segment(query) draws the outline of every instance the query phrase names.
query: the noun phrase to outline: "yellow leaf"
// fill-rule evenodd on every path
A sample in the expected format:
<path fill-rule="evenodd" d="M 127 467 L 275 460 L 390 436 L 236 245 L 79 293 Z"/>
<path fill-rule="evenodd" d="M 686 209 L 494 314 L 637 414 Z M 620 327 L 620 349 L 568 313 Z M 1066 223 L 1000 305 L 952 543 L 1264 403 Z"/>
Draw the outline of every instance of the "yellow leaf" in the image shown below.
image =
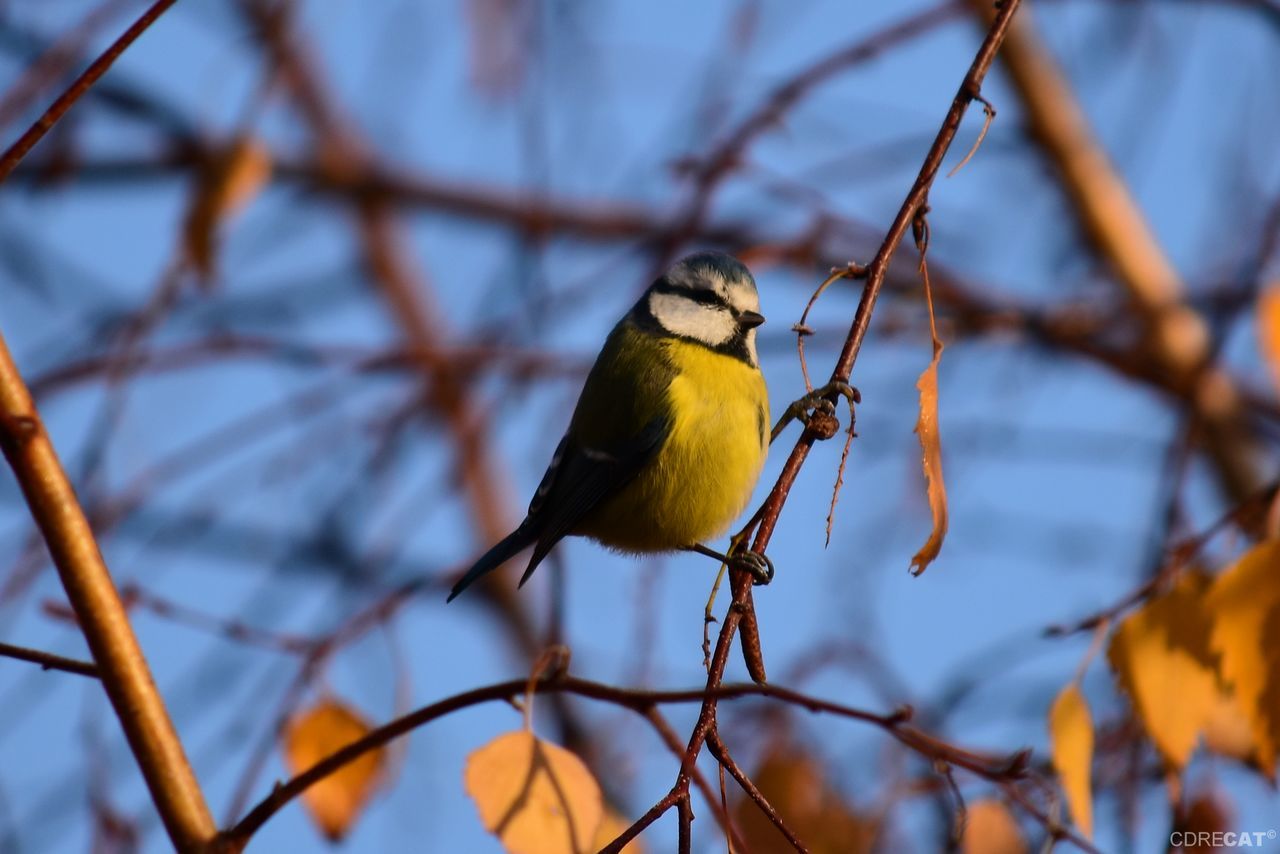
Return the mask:
<path fill-rule="evenodd" d="M 467 760 L 464 776 L 465 790 L 476 803 L 484 826 L 499 837 L 506 851 L 512 854 L 575 854 L 589 850 L 604 816 L 603 798 L 597 782 L 581 760 L 569 751 L 536 738 L 532 733 L 522 730 L 502 735 L 472 753 Z"/>
<path fill-rule="evenodd" d="M 598 851 L 618 837 L 624 831 L 633 823 L 627 820 L 611 808 L 606 807 L 606 811 L 590 847 L 590 851 Z M 622 848 L 620 854 L 646 854 L 645 848 L 638 836 Z"/>
<path fill-rule="evenodd" d="M 328 838 L 335 841 L 344 837 L 380 784 L 386 758 L 384 749 L 378 748 L 361 755 L 306 790 L 302 798 L 314 821 Z M 326 699 L 296 717 L 287 725 L 284 735 L 284 756 L 291 773 L 297 774 L 367 734 L 371 728 L 358 713 L 336 700 Z"/>
<path fill-rule="evenodd" d="M 1260 766 L 1269 777 L 1274 775 L 1277 751 L 1280 747 L 1280 540 L 1272 540 L 1255 546 L 1215 580 L 1207 595 L 1207 605 L 1212 617 L 1211 648 L 1220 655 L 1220 674 L 1232 687 L 1245 717 L 1249 720 Z"/>
<path fill-rule="evenodd" d="M 1261 353 L 1276 380 L 1280 383 L 1280 286 L 1273 284 L 1259 295 L 1256 314 L 1258 327 L 1257 334 Z"/>
<path fill-rule="evenodd" d="M 911 560 L 912 574 L 920 575 L 938 555 L 948 528 L 948 514 L 945 485 L 942 472 L 940 438 L 938 426 L 938 406 L 937 369 L 943 346 L 935 336 L 932 361 L 916 382 L 919 393 L 919 411 L 915 431 L 919 437 L 922 453 L 922 465 L 927 483 L 927 494 L 933 522 L 931 532 L 926 542 Z"/>
<path fill-rule="evenodd" d="M 855 812 L 847 805 L 839 792 L 828 784 L 821 764 L 796 745 L 785 739 L 778 739 L 770 748 L 751 777 L 763 795 L 774 807 L 787 825 L 814 854 L 859 854 L 872 851 L 880 830 L 878 822 Z M 740 830 L 751 851 L 785 851 L 791 849 L 783 836 L 752 800 L 743 795 L 739 797 L 733 811 L 734 823 Z"/>
<path fill-rule="evenodd" d="M 254 198 L 270 178 L 273 166 L 269 149 L 261 142 L 250 137 L 240 137 L 232 142 L 212 159 L 211 164 L 204 170 L 196 187 L 188 211 L 185 230 L 186 248 L 191 261 L 200 272 L 208 276 L 213 269 L 217 232 L 220 224 L 234 215 Z"/>
<path fill-rule="evenodd" d="M 961 843 L 962 854 L 1025 854 L 1027 846 L 1016 821 L 1002 802 L 991 799 L 985 799 L 969 805 L 966 811 L 966 821 Z"/>
<path fill-rule="evenodd" d="M 1246 717 L 1232 690 L 1225 689 L 1218 692 L 1213 703 L 1207 711 L 1202 730 L 1205 747 L 1212 752 L 1251 764 L 1258 764 L 1258 754 L 1250 720 Z"/>
<path fill-rule="evenodd" d="M 1215 657 L 1209 647 L 1210 620 L 1204 602 L 1209 580 L 1198 572 L 1186 572 L 1169 592 L 1154 598 L 1124 620 L 1113 634 L 1108 651 L 1108 659 L 1136 713 L 1167 765 L 1179 772 L 1185 767 L 1205 726 L 1225 696 L 1215 671 Z"/>
<path fill-rule="evenodd" d="M 1073 820 L 1087 838 L 1092 836 L 1091 770 L 1094 740 L 1092 721 L 1087 703 L 1075 683 L 1070 683 L 1060 692 L 1051 709 L 1049 719 L 1053 765 L 1061 781 Z"/>

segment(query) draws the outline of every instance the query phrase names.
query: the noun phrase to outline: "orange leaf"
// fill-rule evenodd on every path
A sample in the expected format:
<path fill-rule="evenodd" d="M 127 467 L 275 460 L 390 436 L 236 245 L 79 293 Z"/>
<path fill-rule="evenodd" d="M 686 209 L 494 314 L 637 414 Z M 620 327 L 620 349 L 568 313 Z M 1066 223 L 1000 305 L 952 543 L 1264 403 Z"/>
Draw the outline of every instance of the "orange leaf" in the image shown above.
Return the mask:
<path fill-rule="evenodd" d="M 332 773 L 306 790 L 303 799 L 313 819 L 327 838 L 335 841 L 344 837 L 380 784 L 386 760 L 385 749 L 379 748 L 365 753 Z M 297 774 L 367 734 L 371 728 L 358 713 L 339 701 L 326 698 L 295 718 L 287 725 L 284 736 L 284 756 L 291 773 Z"/>
<path fill-rule="evenodd" d="M 1052 745 L 1053 765 L 1061 781 L 1073 820 L 1087 838 L 1092 836 L 1091 768 L 1094 742 L 1093 726 L 1087 703 L 1076 685 L 1072 682 L 1062 690 L 1054 702 L 1049 715 L 1049 727 Z"/>
<path fill-rule="evenodd" d="M 769 749 L 751 778 L 769 803 L 773 805 L 786 824 L 814 854 L 861 854 L 873 851 L 880 829 L 877 821 L 852 811 L 839 791 L 828 783 L 822 765 L 799 746 L 785 739 L 778 739 Z M 751 851 L 786 851 L 791 849 L 784 837 L 751 799 L 742 795 L 733 810 L 734 823 L 740 830 Z"/>
<path fill-rule="evenodd" d="M 211 164 L 202 174 L 188 210 L 185 231 L 186 248 L 191 261 L 199 271 L 207 276 L 213 269 L 218 227 L 246 205 L 269 180 L 273 166 L 269 149 L 262 143 L 250 137 L 241 137 L 232 142 L 214 158 Z"/>
<path fill-rule="evenodd" d="M 920 376 L 916 384 L 919 391 L 919 413 L 915 429 L 921 445 L 923 470 L 927 481 L 927 492 L 933 523 L 931 532 L 926 542 L 911 560 L 912 574 L 920 575 L 938 555 L 948 528 L 948 514 L 945 485 L 942 472 L 940 439 L 938 427 L 938 407 L 937 368 L 944 345 L 935 337 L 933 354 L 930 364 Z"/>
<path fill-rule="evenodd" d="M 1203 729 L 1203 738 L 1206 749 L 1223 756 L 1231 757 L 1251 765 L 1259 765 L 1257 744 L 1255 743 L 1251 721 L 1245 715 L 1233 691 L 1224 689 L 1219 691 L 1215 700 L 1207 711 Z"/>
<path fill-rule="evenodd" d="M 530 731 L 522 730 L 502 735 L 472 753 L 466 763 L 464 782 L 467 793 L 476 802 L 483 825 L 497 836 L 509 854 L 569 854 L 588 850 L 604 817 L 603 797 L 595 779 L 579 758 L 569 751 L 536 738 Z"/>
<path fill-rule="evenodd" d="M 1025 854 L 1027 846 L 1016 821 L 1002 802 L 991 799 L 986 799 L 970 804 L 966 811 L 966 822 L 961 843 L 962 854 Z"/>
<path fill-rule="evenodd" d="M 1168 593 L 1156 597 L 1125 619 L 1113 634 L 1108 651 L 1108 659 L 1136 713 L 1167 765 L 1179 771 L 1186 766 L 1201 734 L 1222 703 L 1231 703 L 1215 673 L 1215 657 L 1209 647 L 1210 619 L 1203 600 L 1209 580 L 1199 573 L 1187 572 Z"/>
<path fill-rule="evenodd" d="M 607 806 L 606 811 L 590 847 L 590 851 L 597 851 L 604 847 L 615 839 L 633 823 L 629 821 Z M 645 854 L 646 849 L 638 836 L 622 848 L 620 854 Z"/>
<path fill-rule="evenodd" d="M 1261 353 L 1275 378 L 1280 382 L 1280 287 L 1274 284 L 1259 295 L 1256 312 L 1258 328 L 1257 333 Z"/>
<path fill-rule="evenodd" d="M 1210 644 L 1219 657 L 1220 674 L 1233 688 L 1241 709 L 1250 723 L 1260 766 L 1269 777 L 1274 775 L 1277 751 L 1280 747 L 1280 540 L 1272 540 L 1255 546 L 1215 580 L 1207 595 L 1207 605 L 1212 617 Z"/>

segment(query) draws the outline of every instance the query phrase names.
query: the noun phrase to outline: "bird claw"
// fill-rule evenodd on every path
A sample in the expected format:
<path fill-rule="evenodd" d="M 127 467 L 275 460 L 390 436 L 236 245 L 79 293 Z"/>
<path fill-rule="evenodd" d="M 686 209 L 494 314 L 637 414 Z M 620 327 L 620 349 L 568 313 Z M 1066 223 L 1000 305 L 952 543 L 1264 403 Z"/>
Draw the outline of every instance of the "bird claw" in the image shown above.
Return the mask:
<path fill-rule="evenodd" d="M 776 433 L 793 420 L 798 420 L 808 428 L 814 418 L 820 414 L 829 418 L 835 418 L 835 404 L 828 398 L 833 395 L 838 395 L 848 400 L 851 405 L 862 402 L 860 392 L 854 387 L 842 381 L 835 381 L 810 392 L 790 404 L 785 411 Z"/>
<path fill-rule="evenodd" d="M 748 573 L 752 578 L 754 585 L 767 585 L 774 579 L 775 569 L 770 559 L 765 555 L 749 550 L 743 550 L 732 555 L 730 559 L 730 568 Z"/>

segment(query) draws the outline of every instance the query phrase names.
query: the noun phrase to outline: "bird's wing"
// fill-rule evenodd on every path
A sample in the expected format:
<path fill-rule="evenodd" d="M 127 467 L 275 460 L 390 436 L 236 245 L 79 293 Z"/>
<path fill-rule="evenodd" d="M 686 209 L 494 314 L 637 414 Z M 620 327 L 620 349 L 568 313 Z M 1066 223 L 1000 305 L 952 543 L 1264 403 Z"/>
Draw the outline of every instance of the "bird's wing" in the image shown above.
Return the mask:
<path fill-rule="evenodd" d="M 528 567 L 520 581 L 521 586 L 555 544 L 574 529 L 589 512 L 628 484 L 662 446 L 670 431 L 670 420 L 665 414 L 651 419 L 638 434 L 617 446 L 606 449 L 584 447 L 568 435 L 562 440 L 531 503 L 525 524 L 538 532 L 536 545 Z"/>

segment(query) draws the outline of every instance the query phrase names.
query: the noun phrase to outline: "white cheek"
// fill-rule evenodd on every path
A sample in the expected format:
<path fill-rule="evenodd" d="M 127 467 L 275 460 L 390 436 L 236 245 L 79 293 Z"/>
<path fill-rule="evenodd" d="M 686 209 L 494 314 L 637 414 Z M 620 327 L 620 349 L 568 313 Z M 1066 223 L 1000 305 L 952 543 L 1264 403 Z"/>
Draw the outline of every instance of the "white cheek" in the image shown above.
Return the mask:
<path fill-rule="evenodd" d="M 746 348 L 752 365 L 759 366 L 759 361 L 756 346 L 756 329 L 749 329 L 745 336 Z"/>
<path fill-rule="evenodd" d="M 674 294 L 652 293 L 649 299 L 649 307 L 652 314 L 665 329 L 675 334 L 693 338 L 714 347 L 729 342 L 737 332 L 737 323 L 731 313 L 725 310 L 702 304 Z"/>

